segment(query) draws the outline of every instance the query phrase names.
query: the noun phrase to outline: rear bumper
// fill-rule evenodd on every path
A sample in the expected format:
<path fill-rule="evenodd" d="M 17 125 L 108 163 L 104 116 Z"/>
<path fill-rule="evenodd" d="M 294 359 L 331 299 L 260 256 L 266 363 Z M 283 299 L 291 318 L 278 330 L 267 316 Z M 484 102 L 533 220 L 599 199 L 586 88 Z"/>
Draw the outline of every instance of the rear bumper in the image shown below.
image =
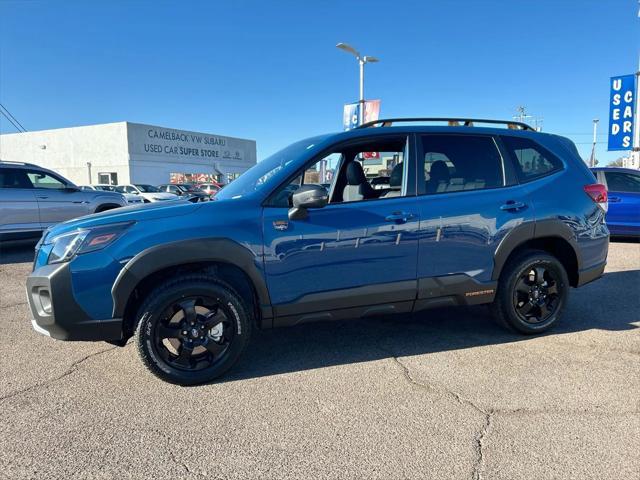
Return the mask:
<path fill-rule="evenodd" d="M 32 323 L 33 328 L 38 332 L 60 340 L 101 341 L 114 341 L 122 339 L 122 319 L 116 318 L 100 320 L 92 319 L 76 302 L 72 292 L 71 281 L 71 275 L 68 263 L 52 265 L 45 265 L 35 270 L 27 279 L 27 297 L 33 318 Z"/>
<path fill-rule="evenodd" d="M 592 267 L 580 271 L 578 277 L 578 281 L 577 286 L 579 287 L 586 284 L 598 279 L 603 275 L 606 265 L 606 261 Z"/>

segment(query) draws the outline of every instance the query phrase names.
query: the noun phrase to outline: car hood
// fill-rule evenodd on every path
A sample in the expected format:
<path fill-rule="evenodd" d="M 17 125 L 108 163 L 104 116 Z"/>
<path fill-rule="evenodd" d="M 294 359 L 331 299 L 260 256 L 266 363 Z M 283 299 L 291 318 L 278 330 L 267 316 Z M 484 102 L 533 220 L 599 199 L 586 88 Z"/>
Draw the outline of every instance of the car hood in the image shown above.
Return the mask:
<path fill-rule="evenodd" d="M 103 212 L 69 220 L 51 227 L 45 231 L 45 236 L 50 238 L 73 230 L 117 223 L 128 222 L 142 222 L 142 221 L 189 215 L 202 207 L 203 203 L 177 202 L 160 202 L 156 203 L 133 205 L 110 210 Z"/>

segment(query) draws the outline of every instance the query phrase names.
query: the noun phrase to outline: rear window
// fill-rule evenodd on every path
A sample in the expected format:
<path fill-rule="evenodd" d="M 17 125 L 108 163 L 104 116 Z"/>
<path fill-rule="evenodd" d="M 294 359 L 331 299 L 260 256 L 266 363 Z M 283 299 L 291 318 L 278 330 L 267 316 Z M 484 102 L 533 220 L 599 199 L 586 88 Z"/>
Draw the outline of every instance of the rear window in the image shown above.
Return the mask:
<path fill-rule="evenodd" d="M 532 140 L 524 138 L 504 136 L 502 140 L 515 161 L 515 166 L 519 181 L 523 183 L 545 176 L 561 169 L 563 164 L 558 158 Z"/>
<path fill-rule="evenodd" d="M 26 174 L 26 171 L 21 169 L 7 168 L 0 168 L 0 188 L 19 188 L 17 189 L 33 188 L 33 186 Z"/>
<path fill-rule="evenodd" d="M 504 176 L 501 156 L 492 137 L 486 136 L 464 135 L 446 135 L 431 134 L 422 136 L 422 140 L 424 159 L 424 178 L 426 194 L 434 194 L 495 188 L 504 186 Z"/>

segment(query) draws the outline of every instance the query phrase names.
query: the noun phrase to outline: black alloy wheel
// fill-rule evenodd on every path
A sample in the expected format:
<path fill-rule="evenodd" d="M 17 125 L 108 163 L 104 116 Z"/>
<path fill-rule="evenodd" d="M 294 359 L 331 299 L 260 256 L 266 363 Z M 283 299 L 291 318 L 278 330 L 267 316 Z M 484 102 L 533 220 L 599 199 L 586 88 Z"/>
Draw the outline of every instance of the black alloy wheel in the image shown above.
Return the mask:
<path fill-rule="evenodd" d="M 191 274 L 178 277 L 159 286 L 147 295 L 137 314 L 136 341 L 140 357 L 147 368 L 156 376 L 166 381 L 182 385 L 192 385 L 208 382 L 221 376 L 234 365 L 248 344 L 251 334 L 253 323 L 251 304 L 247 302 L 230 286 L 218 278 L 202 275 Z"/>
<path fill-rule="evenodd" d="M 522 273 L 516 283 L 514 293 L 514 303 L 516 311 L 521 318 L 526 322 L 536 324 L 543 322 L 550 318 L 555 312 L 560 302 L 558 287 L 559 280 L 554 270 L 543 265 L 539 265 Z"/>
<path fill-rule="evenodd" d="M 223 356 L 233 339 L 234 333 L 234 325 L 225 314 L 217 299 L 205 296 L 192 296 L 175 301 L 162 312 L 159 320 L 154 329 L 155 349 L 165 362 L 175 368 L 194 371 L 208 368 Z"/>
<path fill-rule="evenodd" d="M 501 325 L 523 334 L 533 334 L 545 332 L 560 319 L 568 298 L 569 288 L 569 280 L 563 264 L 555 257 L 544 251 L 536 250 L 524 250 L 509 260 L 501 273 L 495 298 L 490 307 L 494 317 Z"/>

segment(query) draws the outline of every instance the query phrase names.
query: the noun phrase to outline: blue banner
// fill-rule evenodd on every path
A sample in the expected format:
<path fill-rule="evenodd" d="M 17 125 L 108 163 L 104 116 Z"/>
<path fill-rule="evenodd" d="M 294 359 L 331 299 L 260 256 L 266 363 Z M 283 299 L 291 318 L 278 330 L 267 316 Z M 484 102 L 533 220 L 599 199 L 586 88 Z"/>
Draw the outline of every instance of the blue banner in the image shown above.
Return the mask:
<path fill-rule="evenodd" d="M 343 127 L 345 131 L 352 129 L 357 127 L 359 123 L 359 110 L 360 108 L 359 103 L 353 103 L 351 104 L 345 104 L 343 112 Z"/>
<path fill-rule="evenodd" d="M 610 107 L 609 122 L 608 147 L 609 151 L 624 150 L 628 150 L 632 149 L 633 139 L 634 110 L 636 91 L 636 87 L 635 74 L 611 77 Z"/>

